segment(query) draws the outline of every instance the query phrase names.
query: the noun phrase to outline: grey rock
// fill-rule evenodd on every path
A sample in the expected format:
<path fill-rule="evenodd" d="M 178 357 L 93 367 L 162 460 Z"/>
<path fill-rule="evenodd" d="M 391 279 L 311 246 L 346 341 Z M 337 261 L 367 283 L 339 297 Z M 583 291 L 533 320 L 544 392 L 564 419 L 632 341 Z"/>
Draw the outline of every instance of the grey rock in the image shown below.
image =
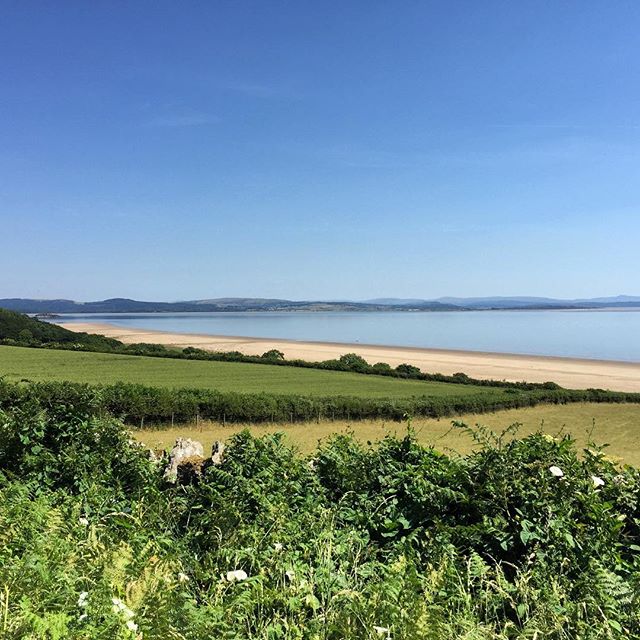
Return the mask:
<path fill-rule="evenodd" d="M 204 453 L 203 445 L 199 442 L 186 438 L 178 438 L 174 446 L 169 454 L 169 463 L 165 469 L 163 477 L 169 483 L 175 484 L 177 480 L 179 467 L 182 461 L 188 458 L 202 458 Z"/>
<path fill-rule="evenodd" d="M 213 444 L 211 456 L 211 461 L 213 465 L 217 466 L 222 464 L 223 460 L 223 456 L 225 449 L 225 445 L 222 441 L 217 441 Z"/>

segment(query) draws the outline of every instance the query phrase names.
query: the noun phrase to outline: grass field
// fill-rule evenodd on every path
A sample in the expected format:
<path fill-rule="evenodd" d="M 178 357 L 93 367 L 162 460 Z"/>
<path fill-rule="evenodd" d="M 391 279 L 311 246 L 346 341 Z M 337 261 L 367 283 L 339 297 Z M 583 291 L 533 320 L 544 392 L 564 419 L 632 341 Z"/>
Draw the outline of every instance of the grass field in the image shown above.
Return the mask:
<path fill-rule="evenodd" d="M 281 366 L 228 362 L 184 360 L 96 353 L 0 346 L 0 375 L 11 381 L 29 380 L 37 381 L 65 380 L 74 382 L 101 383 L 129 382 L 162 387 L 188 387 L 252 393 L 261 392 L 323 396 L 339 395 L 368 397 L 395 398 L 425 395 L 440 397 L 485 393 L 500 394 L 504 391 L 485 387 L 401 379 L 387 377 Z"/>
<path fill-rule="evenodd" d="M 640 466 L 640 404 L 604 404 L 580 403 L 567 405 L 542 405 L 531 408 L 507 410 L 496 413 L 467 415 L 456 418 L 471 426 L 478 424 L 485 425 L 498 432 L 516 422 L 523 423 L 518 434 L 523 435 L 542 429 L 545 433 L 553 434 L 570 433 L 582 448 L 588 444 L 590 437 L 598 444 L 609 444 L 608 452 L 629 464 Z M 377 421 L 361 421 L 349 423 L 344 421 L 326 422 L 291 425 L 223 425 L 204 422 L 199 425 L 183 426 L 171 429 L 134 431 L 133 435 L 151 448 L 160 449 L 171 447 L 178 437 L 189 437 L 202 442 L 207 452 L 215 440 L 223 440 L 246 427 L 256 436 L 279 431 L 286 433 L 288 441 L 295 445 L 302 453 L 309 453 L 315 449 L 319 441 L 337 432 L 352 431 L 362 442 L 380 440 L 387 433 L 403 434 L 406 430 L 406 424 Z M 444 451 L 452 450 L 462 454 L 472 452 L 474 444 L 470 437 L 459 430 L 452 428 L 452 420 L 448 418 L 438 419 L 417 419 L 412 422 L 420 442 Z"/>

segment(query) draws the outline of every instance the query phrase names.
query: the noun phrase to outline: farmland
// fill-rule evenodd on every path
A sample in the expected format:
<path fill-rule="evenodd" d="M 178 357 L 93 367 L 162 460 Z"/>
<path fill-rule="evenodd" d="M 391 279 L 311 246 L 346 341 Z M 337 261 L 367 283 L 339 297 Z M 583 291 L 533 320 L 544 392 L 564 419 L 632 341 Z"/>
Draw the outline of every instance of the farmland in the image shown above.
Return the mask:
<path fill-rule="evenodd" d="M 94 384 L 125 382 L 168 388 L 192 388 L 249 393 L 302 394 L 308 396 L 355 396 L 369 398 L 402 398 L 417 395 L 427 395 L 440 398 L 492 393 L 502 395 L 504 391 L 486 387 L 415 380 L 408 380 L 372 375 L 248 363 L 186 360 L 87 352 L 0 346 L 0 375 L 11 381 L 27 380 L 36 381 L 61 380 Z"/>
<path fill-rule="evenodd" d="M 580 447 L 586 447 L 590 440 L 608 444 L 607 453 L 626 463 L 640 467 L 640 404 L 576 403 L 565 405 L 541 405 L 482 414 L 467 413 L 454 418 L 472 427 L 481 424 L 498 433 L 515 423 L 521 424 L 517 432 L 518 437 L 541 431 L 555 435 L 571 433 Z M 361 443 L 374 442 L 389 434 L 400 437 L 406 433 L 408 423 L 385 420 L 335 421 L 326 420 L 297 424 L 241 424 L 225 425 L 209 421 L 155 429 L 133 430 L 132 435 L 153 449 L 170 448 L 178 437 L 189 437 L 202 442 L 208 451 L 215 440 L 225 440 L 246 428 L 256 437 L 282 432 L 286 442 L 303 454 L 312 453 L 320 441 L 326 441 L 337 433 L 350 433 Z M 411 422 L 417 441 L 424 446 L 431 446 L 440 451 L 452 451 L 465 455 L 471 453 L 475 446 L 471 437 L 462 430 L 452 428 L 452 417 L 438 418 L 413 418 Z"/>

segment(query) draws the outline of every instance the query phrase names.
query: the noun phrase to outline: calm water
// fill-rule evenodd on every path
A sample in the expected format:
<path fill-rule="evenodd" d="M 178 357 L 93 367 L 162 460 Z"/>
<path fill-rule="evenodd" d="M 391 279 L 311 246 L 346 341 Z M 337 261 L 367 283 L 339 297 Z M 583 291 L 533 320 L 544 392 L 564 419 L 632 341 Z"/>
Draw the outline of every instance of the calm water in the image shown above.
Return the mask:
<path fill-rule="evenodd" d="M 303 312 L 278 313 L 274 312 L 217 313 L 98 314 L 64 315 L 64 322 L 106 322 L 120 326 L 160 330 L 170 332 L 297 339 L 304 340 L 470 350 L 633 361 L 640 362 L 640 311 L 504 311 L 416 313 L 411 312 L 331 313 Z"/>

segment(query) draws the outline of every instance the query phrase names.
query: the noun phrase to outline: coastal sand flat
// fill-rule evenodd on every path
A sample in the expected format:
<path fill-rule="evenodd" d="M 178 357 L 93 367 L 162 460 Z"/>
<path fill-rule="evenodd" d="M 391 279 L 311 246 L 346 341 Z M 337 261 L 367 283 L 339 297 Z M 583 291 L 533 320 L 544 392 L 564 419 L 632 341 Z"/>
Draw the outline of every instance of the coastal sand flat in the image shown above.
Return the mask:
<path fill-rule="evenodd" d="M 259 355 L 272 348 L 283 352 L 286 358 L 319 361 L 337 358 L 346 353 L 357 353 L 371 363 L 385 362 L 393 366 L 403 363 L 414 365 L 426 372 L 448 374 L 463 372 L 473 378 L 533 382 L 553 381 L 564 387 L 577 389 L 600 388 L 621 391 L 640 392 L 640 363 L 480 352 L 321 342 L 305 342 L 293 340 L 169 333 L 160 331 L 120 327 L 104 323 L 60 323 L 63 327 L 74 331 L 101 334 L 129 344 L 142 342 L 155 343 L 183 348 L 190 346 L 212 351 L 238 351 L 250 355 Z"/>

